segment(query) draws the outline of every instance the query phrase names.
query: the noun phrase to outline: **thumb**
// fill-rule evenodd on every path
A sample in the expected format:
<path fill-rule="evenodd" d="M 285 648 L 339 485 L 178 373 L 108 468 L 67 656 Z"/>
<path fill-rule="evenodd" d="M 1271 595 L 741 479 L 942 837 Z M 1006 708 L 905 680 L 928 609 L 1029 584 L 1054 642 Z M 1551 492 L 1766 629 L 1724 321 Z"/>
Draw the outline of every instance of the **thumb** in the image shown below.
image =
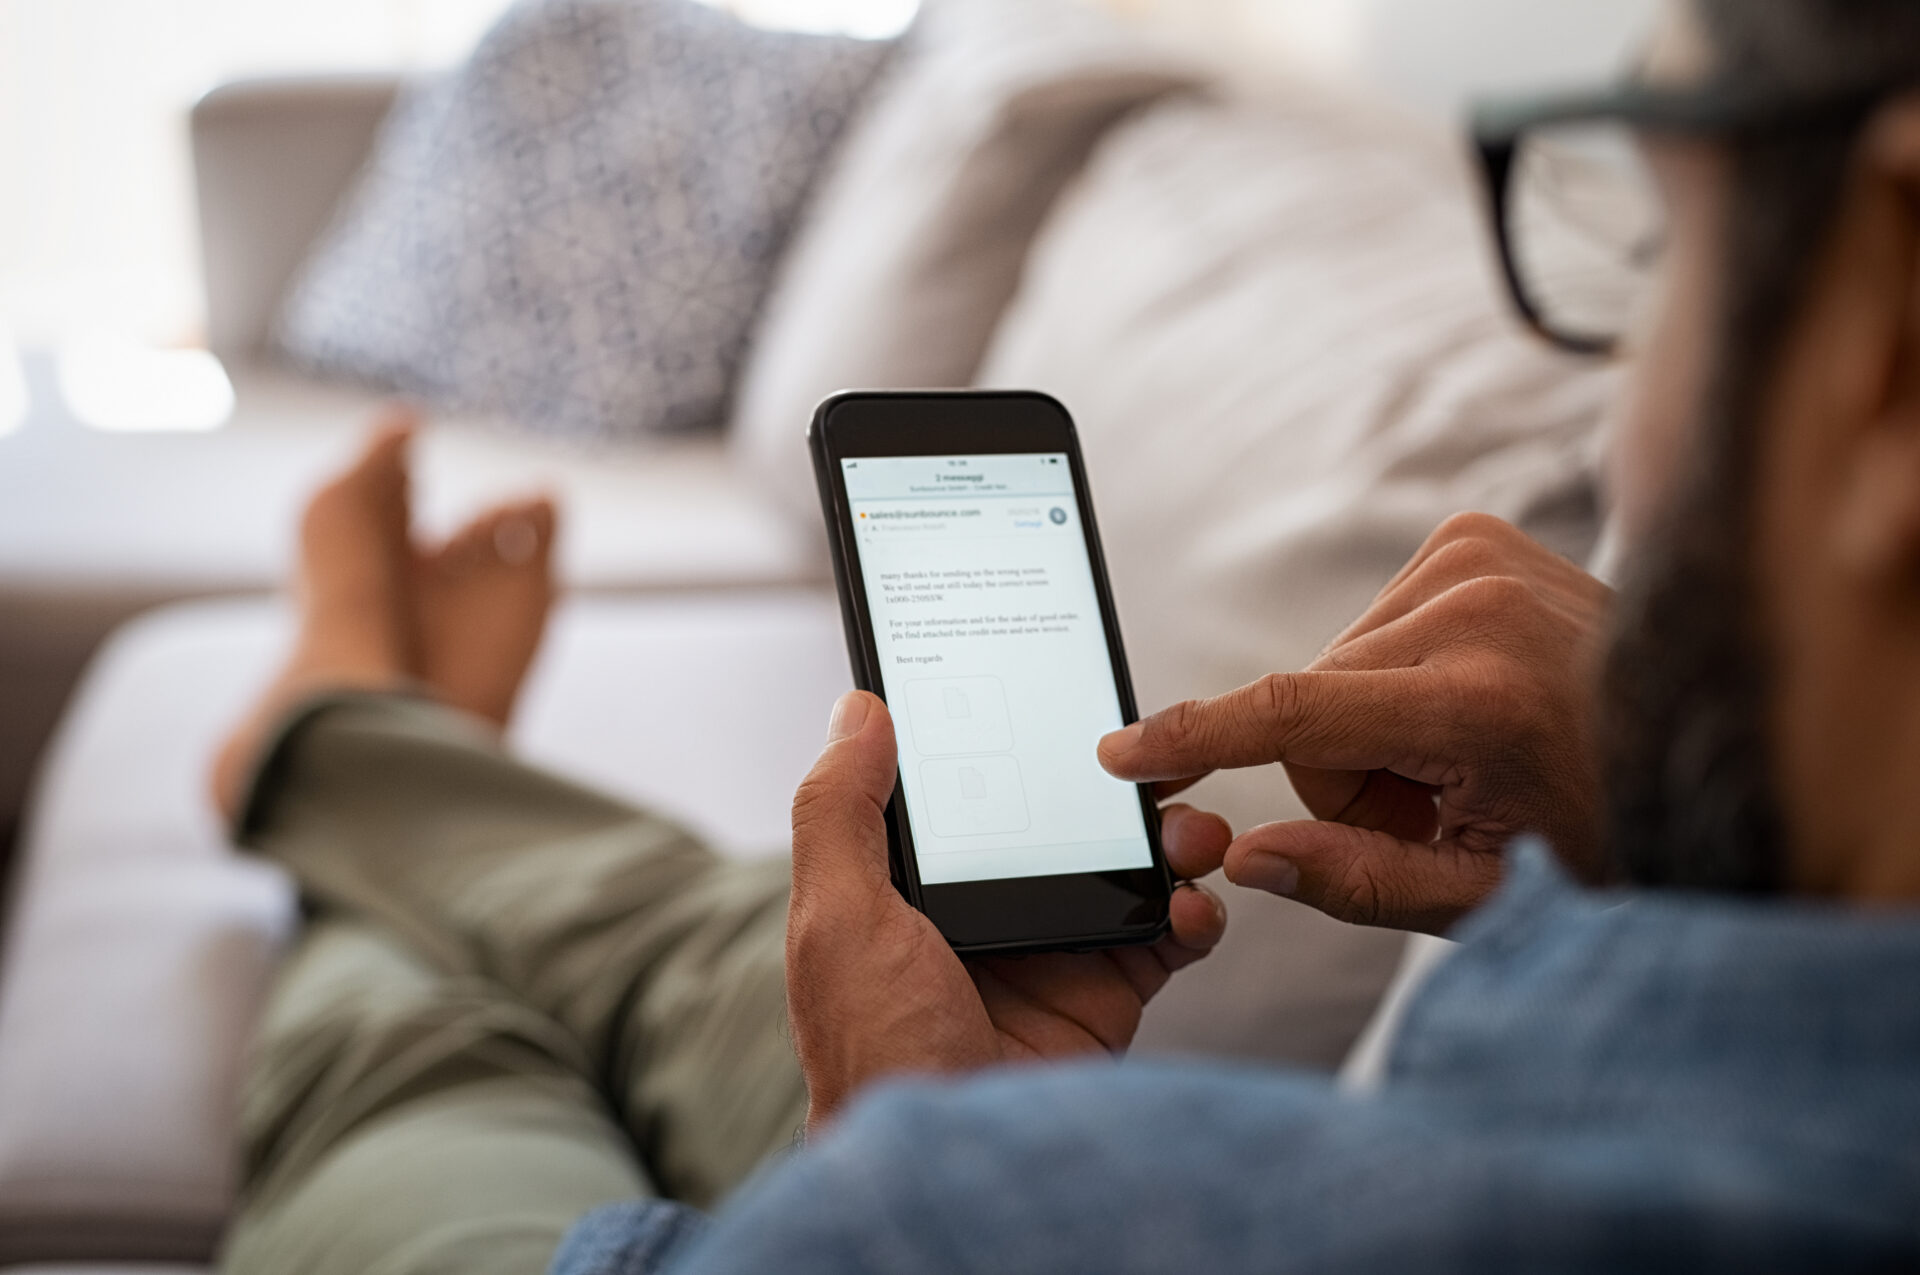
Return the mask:
<path fill-rule="evenodd" d="M 1249 830 L 1230 845 L 1224 864 L 1226 877 L 1236 884 L 1294 898 L 1335 918 L 1355 924 L 1441 933 L 1477 906 L 1499 885 L 1504 867 L 1501 854 L 1464 849 L 1456 844 L 1407 841 L 1385 832 L 1333 822 L 1300 821 L 1269 824 Z"/>
<path fill-rule="evenodd" d="M 796 902 L 854 880 L 890 886 L 887 831 L 884 810 L 894 791 L 897 766 L 894 731 L 885 704 L 872 694 L 856 691 L 843 696 L 834 706 L 826 748 L 796 793 L 793 808 L 793 877 Z"/>

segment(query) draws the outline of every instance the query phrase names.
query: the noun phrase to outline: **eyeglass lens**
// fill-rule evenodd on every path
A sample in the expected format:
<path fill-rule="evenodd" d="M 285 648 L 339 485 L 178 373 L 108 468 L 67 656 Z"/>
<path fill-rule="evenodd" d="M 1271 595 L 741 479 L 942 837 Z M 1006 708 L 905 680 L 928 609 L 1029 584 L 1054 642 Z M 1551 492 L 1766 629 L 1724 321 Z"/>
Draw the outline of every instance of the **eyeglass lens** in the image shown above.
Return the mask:
<path fill-rule="evenodd" d="M 1609 343 L 1630 334 L 1655 290 L 1667 240 L 1668 223 L 1664 202 L 1633 133 L 1623 125 L 1583 123 L 1530 130 L 1517 148 L 1506 210 L 1508 236 L 1521 286 L 1543 325 L 1557 335 L 1580 341 Z"/>

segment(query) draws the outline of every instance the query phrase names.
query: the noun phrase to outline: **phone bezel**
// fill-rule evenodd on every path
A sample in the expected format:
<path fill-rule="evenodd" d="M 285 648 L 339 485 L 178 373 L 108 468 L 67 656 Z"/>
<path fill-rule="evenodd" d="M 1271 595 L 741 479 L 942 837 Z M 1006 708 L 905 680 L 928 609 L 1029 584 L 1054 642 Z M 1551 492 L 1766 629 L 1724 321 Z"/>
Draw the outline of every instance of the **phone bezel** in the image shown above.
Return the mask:
<path fill-rule="evenodd" d="M 840 461 L 864 457 L 1064 453 L 1067 457 L 1123 722 L 1137 721 L 1137 710 L 1076 429 L 1065 407 L 1048 395 L 1030 391 L 848 391 L 821 402 L 808 433 L 827 526 L 855 685 L 886 698 Z M 928 885 L 920 880 L 903 790 L 898 781 L 887 811 L 893 877 L 904 898 L 929 916 L 956 950 L 966 954 L 1013 954 L 1053 950 L 1083 950 L 1153 942 L 1168 932 L 1172 881 L 1161 843 L 1157 802 L 1147 786 L 1138 790 L 1152 864 L 1140 869 Z"/>

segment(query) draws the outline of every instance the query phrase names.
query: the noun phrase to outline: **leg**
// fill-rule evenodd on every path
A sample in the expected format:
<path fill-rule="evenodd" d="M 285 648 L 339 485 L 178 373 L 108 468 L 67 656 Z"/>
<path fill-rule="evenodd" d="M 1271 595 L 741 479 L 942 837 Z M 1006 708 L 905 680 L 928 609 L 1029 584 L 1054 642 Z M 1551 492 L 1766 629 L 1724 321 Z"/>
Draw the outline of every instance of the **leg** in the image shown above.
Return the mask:
<path fill-rule="evenodd" d="M 647 1186 L 628 1141 L 588 1080 L 576 1041 L 483 979 L 443 976 L 368 924 L 330 918 L 312 926 L 278 980 L 256 1046 L 242 1108 L 249 1183 L 243 1208 L 225 1243 L 222 1268 L 233 1273 L 304 1271 L 319 1275 L 456 1271 L 478 1275 L 540 1275 L 563 1234 L 584 1211 L 643 1193 Z"/>
<path fill-rule="evenodd" d="M 419 699 L 360 694 L 320 701 L 292 724 L 270 755 L 242 830 L 244 843 L 293 870 L 306 896 L 331 913 L 368 918 L 444 973 L 488 979 L 566 1031 L 629 1129 L 659 1185 L 672 1197 L 703 1205 L 723 1194 L 770 1152 L 786 1145 L 804 1118 L 805 1094 L 785 1033 L 783 944 L 788 873 L 786 861 L 738 865 L 721 859 L 674 825 L 513 761 L 471 720 Z"/>
<path fill-rule="evenodd" d="M 250 1092 L 250 1193 L 231 1248 L 234 1268 L 294 1267 L 327 1250 L 342 1219 L 380 1201 L 382 1229 L 354 1254 L 408 1252 L 408 1269 L 426 1269 L 485 1233 L 489 1252 L 507 1252 L 501 1219 L 520 1217 L 508 1196 L 536 1203 L 576 1176 L 596 1186 L 560 1190 L 548 1212 L 573 1215 L 598 1202 L 614 1177 L 602 1134 L 610 1110 L 668 1193 L 698 1203 L 717 1197 L 790 1136 L 804 1114 L 804 1096 L 783 1030 L 784 864 L 735 868 L 657 819 L 511 763 L 496 742 L 538 640 L 551 597 L 552 506 L 538 500 L 495 510 L 431 553 L 406 539 L 405 426 L 393 426 L 349 473 L 317 495 L 303 526 L 303 632 L 287 670 L 223 752 L 214 787 L 251 846 L 288 864 L 325 918 L 282 983 Z M 329 690 L 336 694 L 285 727 L 289 707 Z M 464 712 L 386 693 L 409 686 Z M 409 1184 L 444 1180 L 447 1191 L 424 1197 Z M 628 1162 L 619 1195 L 642 1189 Z M 377 934 L 388 950 L 381 960 L 366 956 Z M 526 1232 L 550 1248 L 544 1221 Z M 572 1153 L 585 1168 L 554 1169 Z"/>

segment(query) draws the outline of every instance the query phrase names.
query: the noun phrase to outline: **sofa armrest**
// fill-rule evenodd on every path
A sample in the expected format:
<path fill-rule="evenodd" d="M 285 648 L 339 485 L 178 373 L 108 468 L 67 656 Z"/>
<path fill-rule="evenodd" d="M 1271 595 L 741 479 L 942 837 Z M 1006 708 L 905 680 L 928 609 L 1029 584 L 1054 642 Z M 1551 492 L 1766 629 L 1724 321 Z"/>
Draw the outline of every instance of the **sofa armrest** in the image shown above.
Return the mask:
<path fill-rule="evenodd" d="M 265 347 L 274 315 L 292 277 L 370 151 L 380 125 L 395 100 L 401 81 L 391 74 L 242 80 L 212 90 L 192 109 L 190 127 L 200 225 L 210 348 L 224 359 L 245 358 Z"/>

